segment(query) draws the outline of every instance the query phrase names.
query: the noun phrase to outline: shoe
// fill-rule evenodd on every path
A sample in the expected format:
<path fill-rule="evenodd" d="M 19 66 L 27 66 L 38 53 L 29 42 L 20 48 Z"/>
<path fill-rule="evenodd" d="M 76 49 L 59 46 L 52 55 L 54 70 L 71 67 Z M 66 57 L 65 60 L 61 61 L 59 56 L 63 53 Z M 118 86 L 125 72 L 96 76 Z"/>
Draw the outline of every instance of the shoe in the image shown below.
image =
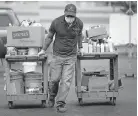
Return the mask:
<path fill-rule="evenodd" d="M 67 107 L 66 109 L 65 105 L 61 105 L 57 106 L 57 112 L 63 113 L 67 111 Z"/>
<path fill-rule="evenodd" d="M 54 107 L 55 103 L 55 98 L 51 99 L 49 99 L 48 104 L 50 108 Z"/>

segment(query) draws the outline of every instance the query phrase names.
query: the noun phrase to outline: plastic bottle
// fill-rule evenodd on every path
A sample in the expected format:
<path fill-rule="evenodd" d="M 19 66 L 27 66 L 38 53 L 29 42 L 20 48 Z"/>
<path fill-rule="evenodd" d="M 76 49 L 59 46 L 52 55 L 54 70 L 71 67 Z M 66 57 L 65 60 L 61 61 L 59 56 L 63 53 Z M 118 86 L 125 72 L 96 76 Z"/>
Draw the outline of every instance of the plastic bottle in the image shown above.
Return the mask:
<path fill-rule="evenodd" d="M 105 52 L 109 52 L 109 48 L 108 43 L 105 43 L 104 46 L 104 50 Z"/>
<path fill-rule="evenodd" d="M 92 52 L 94 52 L 94 45 L 93 41 L 91 41 L 92 47 Z"/>
<path fill-rule="evenodd" d="M 97 52 L 101 52 L 101 47 L 99 43 L 97 43 Z"/>
<path fill-rule="evenodd" d="M 88 53 L 88 43 L 84 42 L 81 44 L 83 45 L 83 49 L 84 53 Z"/>
<path fill-rule="evenodd" d="M 96 42 L 93 42 L 93 52 L 97 52 L 97 47 Z"/>
<path fill-rule="evenodd" d="M 89 53 L 92 53 L 93 52 L 93 48 L 91 40 L 90 41 L 88 45 Z"/>
<path fill-rule="evenodd" d="M 111 39 L 111 37 L 108 38 L 109 51 L 111 52 L 115 51 L 113 49 L 113 43 Z"/>
<path fill-rule="evenodd" d="M 101 43 L 101 52 L 104 52 L 104 45 L 105 44 Z"/>

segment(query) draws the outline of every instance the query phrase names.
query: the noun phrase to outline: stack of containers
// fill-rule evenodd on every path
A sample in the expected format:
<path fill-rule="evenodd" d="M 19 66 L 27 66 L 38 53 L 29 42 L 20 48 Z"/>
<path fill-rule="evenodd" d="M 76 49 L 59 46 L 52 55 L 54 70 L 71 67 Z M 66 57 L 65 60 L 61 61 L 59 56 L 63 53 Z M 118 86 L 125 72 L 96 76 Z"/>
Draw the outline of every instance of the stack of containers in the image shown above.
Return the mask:
<path fill-rule="evenodd" d="M 111 39 L 111 37 L 109 37 L 105 28 L 106 27 L 100 26 L 94 26 L 92 27 L 87 30 L 86 31 L 86 36 L 87 40 L 86 38 L 87 41 L 84 41 L 83 44 L 83 49 L 84 53 L 89 53 L 89 54 L 93 53 L 97 53 L 98 51 L 98 53 L 109 52 L 114 52 L 114 48 L 113 43 Z"/>
<path fill-rule="evenodd" d="M 37 63 L 35 62 L 25 62 L 22 64 L 23 66 L 24 73 L 36 71 L 36 69 Z M 38 53 L 38 49 L 36 48 L 29 48 L 28 53 L 29 56 L 37 55 Z"/>
<path fill-rule="evenodd" d="M 87 40 L 89 41 L 87 43 L 86 41 L 82 43 L 83 47 L 84 54 L 85 53 L 90 53 L 88 54 L 97 53 L 112 52 L 114 52 L 114 46 L 112 41 L 111 38 L 105 38 L 103 39 L 99 39 L 101 40 L 94 41 L 91 39 Z"/>
<path fill-rule="evenodd" d="M 25 93 L 30 94 L 38 93 L 42 93 L 42 73 L 36 72 L 37 62 L 24 62 L 23 65 L 23 67 L 25 75 Z M 37 55 L 38 53 L 38 48 L 29 48 L 28 53 L 29 56 Z"/>

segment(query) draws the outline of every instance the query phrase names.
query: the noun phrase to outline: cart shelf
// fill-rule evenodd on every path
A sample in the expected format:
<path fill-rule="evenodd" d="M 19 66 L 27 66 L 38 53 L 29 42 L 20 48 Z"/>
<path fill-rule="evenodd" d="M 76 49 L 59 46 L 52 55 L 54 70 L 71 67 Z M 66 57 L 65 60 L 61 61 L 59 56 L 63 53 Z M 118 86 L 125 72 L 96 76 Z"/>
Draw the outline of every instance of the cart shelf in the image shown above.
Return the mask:
<path fill-rule="evenodd" d="M 44 94 L 40 94 L 38 93 L 36 94 L 20 94 L 16 95 L 12 94 L 13 95 L 7 95 L 7 100 L 9 101 L 22 100 L 44 100 L 42 99 L 46 100 L 47 98 L 46 94 L 42 93 Z"/>
<path fill-rule="evenodd" d="M 7 92 L 6 96 L 8 103 L 9 108 L 13 108 L 13 101 L 20 100 L 27 100 L 25 101 L 32 100 L 41 100 L 42 104 L 42 107 L 46 107 L 46 101 L 48 97 L 48 69 L 47 56 L 41 56 L 35 55 L 31 56 L 27 55 L 15 55 L 13 56 L 7 55 L 5 56 L 6 62 L 6 71 L 5 69 L 6 75 L 6 79 L 7 91 L 11 91 L 9 90 L 11 89 L 9 85 L 10 85 L 11 80 L 10 75 L 10 71 L 12 63 L 13 62 L 33 62 L 42 61 L 42 69 L 43 77 L 41 81 L 43 85 L 43 91 L 40 95 L 40 93 L 32 94 L 8 94 Z"/>
<path fill-rule="evenodd" d="M 86 98 L 91 97 L 95 99 L 96 98 L 101 98 L 99 97 L 105 98 L 109 98 L 115 96 L 113 97 L 117 97 L 119 95 L 118 91 L 82 91 L 79 93 L 78 94 L 82 95 L 82 98 Z"/>
<path fill-rule="evenodd" d="M 95 52 L 97 53 L 90 53 L 92 54 L 86 53 L 85 52 L 83 56 L 82 57 L 79 53 L 77 57 L 79 60 L 89 60 L 90 58 L 90 60 L 94 59 L 98 60 L 96 59 L 112 59 L 117 57 L 118 55 L 118 53 L 114 52 L 113 53 L 109 52 L 101 53 Z"/>
<path fill-rule="evenodd" d="M 20 62 L 29 61 L 27 62 L 32 61 L 30 62 L 35 61 L 43 61 L 47 59 L 47 56 L 41 56 L 35 55 L 31 56 L 27 55 L 16 55 L 14 56 L 6 55 L 5 58 L 8 62 Z"/>
<path fill-rule="evenodd" d="M 75 78 L 76 90 L 77 95 L 79 103 L 80 103 L 81 106 L 83 102 L 83 100 L 81 99 L 90 97 L 95 98 L 110 98 L 110 102 L 111 100 L 114 106 L 115 104 L 116 98 L 118 95 L 118 53 L 114 52 L 110 53 L 109 52 L 99 53 L 95 52 L 97 53 L 93 53 L 89 54 L 87 53 L 83 54 L 83 56 L 79 54 L 77 55 L 76 72 Z M 109 70 L 110 74 L 109 73 L 110 80 L 114 80 L 114 84 L 115 86 L 114 90 L 105 90 L 101 91 L 97 90 L 86 91 L 82 91 L 81 87 L 82 79 L 81 64 L 81 60 L 100 60 L 102 59 L 109 59 L 109 68 L 110 66 Z"/>

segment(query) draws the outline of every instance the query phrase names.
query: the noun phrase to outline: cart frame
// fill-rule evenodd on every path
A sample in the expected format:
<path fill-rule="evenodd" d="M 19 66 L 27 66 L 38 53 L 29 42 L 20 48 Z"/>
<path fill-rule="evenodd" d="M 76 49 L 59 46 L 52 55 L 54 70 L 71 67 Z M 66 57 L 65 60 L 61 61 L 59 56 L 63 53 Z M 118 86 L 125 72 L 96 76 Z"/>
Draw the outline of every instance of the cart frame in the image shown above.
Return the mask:
<path fill-rule="evenodd" d="M 9 88 L 10 78 L 10 71 L 12 62 L 31 62 L 42 61 L 42 70 L 43 76 L 42 80 L 43 86 L 43 93 L 41 94 L 7 94 L 7 91 L 6 94 L 6 100 L 7 98 L 9 108 L 13 108 L 13 101 L 22 100 L 41 100 L 42 106 L 42 107 L 46 107 L 46 101 L 48 97 L 48 67 L 47 56 L 40 56 L 40 57 L 36 55 L 31 56 L 27 55 L 19 55 L 11 56 L 7 55 L 5 56 L 6 64 L 6 70 L 5 68 L 6 76 L 6 80 L 7 90 L 11 88 Z"/>
<path fill-rule="evenodd" d="M 77 56 L 76 69 L 75 81 L 76 91 L 78 99 L 79 104 L 82 105 L 83 103 L 83 98 L 89 98 L 87 97 L 98 98 L 110 98 L 110 102 L 111 101 L 113 105 L 116 105 L 116 98 L 118 95 L 119 94 L 118 89 L 118 53 L 110 53 L 104 52 L 106 53 L 100 53 L 84 54 L 83 56 L 79 55 Z M 114 84 L 115 86 L 114 90 L 104 91 L 85 91 L 85 92 L 81 90 L 82 73 L 81 72 L 81 60 L 97 60 L 101 59 L 99 60 L 104 59 L 108 59 L 110 60 L 109 67 L 110 67 L 109 69 L 110 75 L 109 73 L 110 79 L 110 80 L 114 80 Z"/>

